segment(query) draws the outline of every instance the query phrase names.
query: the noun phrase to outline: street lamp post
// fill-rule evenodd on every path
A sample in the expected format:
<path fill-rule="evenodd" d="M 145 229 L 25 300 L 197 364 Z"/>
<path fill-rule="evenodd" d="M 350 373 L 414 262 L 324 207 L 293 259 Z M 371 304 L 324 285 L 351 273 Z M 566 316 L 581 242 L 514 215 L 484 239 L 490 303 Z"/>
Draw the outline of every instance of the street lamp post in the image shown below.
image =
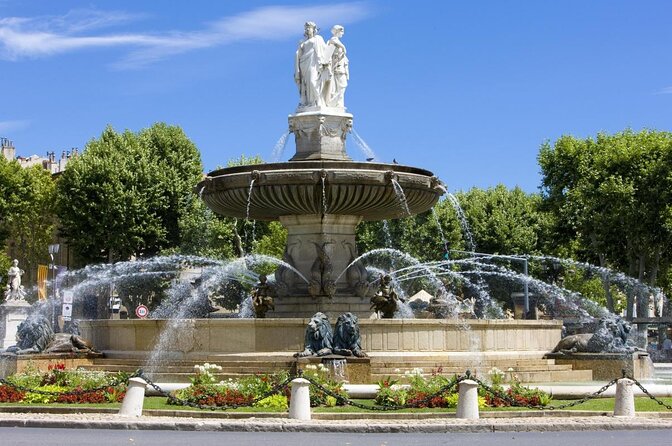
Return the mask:
<path fill-rule="evenodd" d="M 51 262 L 50 267 L 52 270 L 52 286 L 53 296 L 51 306 L 51 311 L 52 327 L 55 332 L 56 323 L 55 308 L 57 296 L 56 281 L 56 268 L 54 255 L 58 253 L 60 248 L 60 244 L 49 244 L 48 249 L 49 253 Z"/>

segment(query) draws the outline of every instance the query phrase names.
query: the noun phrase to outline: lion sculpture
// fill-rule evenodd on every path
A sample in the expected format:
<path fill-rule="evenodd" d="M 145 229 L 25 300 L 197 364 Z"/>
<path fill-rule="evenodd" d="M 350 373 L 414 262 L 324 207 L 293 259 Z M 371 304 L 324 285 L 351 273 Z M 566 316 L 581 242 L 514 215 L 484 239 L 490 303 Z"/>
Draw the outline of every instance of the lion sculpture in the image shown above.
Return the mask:
<path fill-rule="evenodd" d="M 565 354 L 576 353 L 621 353 L 632 352 L 638 350 L 627 339 L 631 328 L 630 324 L 619 318 L 601 318 L 598 322 L 597 330 L 594 333 L 570 335 L 562 339 L 554 349 L 552 353 L 561 353 Z"/>
<path fill-rule="evenodd" d="M 89 353 L 94 352 L 93 347 L 89 341 L 77 335 L 68 333 L 54 333 L 50 323 L 44 316 L 33 316 L 20 323 L 17 329 L 17 344 L 6 349 L 6 353 L 14 353 L 18 355 L 36 353 Z"/>
<path fill-rule="evenodd" d="M 295 353 L 294 357 L 321 356 L 325 356 L 332 353 L 332 344 L 333 336 L 331 327 L 328 318 L 325 314 L 318 312 L 312 316 L 307 326 L 305 333 L 305 346 L 302 352 Z"/>
<path fill-rule="evenodd" d="M 367 355 L 362 350 L 360 333 L 357 316 L 349 312 L 343 314 L 338 318 L 334 332 L 333 343 L 333 353 L 338 355 L 347 356 L 366 357 Z"/>

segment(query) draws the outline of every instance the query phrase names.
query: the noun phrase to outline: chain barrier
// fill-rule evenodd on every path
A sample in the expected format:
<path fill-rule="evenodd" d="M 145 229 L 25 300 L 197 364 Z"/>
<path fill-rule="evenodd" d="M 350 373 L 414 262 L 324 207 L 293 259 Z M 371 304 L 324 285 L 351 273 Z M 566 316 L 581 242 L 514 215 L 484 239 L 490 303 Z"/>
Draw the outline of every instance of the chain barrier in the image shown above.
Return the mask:
<path fill-rule="evenodd" d="M 392 405 L 388 406 L 374 405 L 373 406 L 360 403 L 345 397 L 323 386 L 322 384 L 308 376 L 301 376 L 315 386 L 317 389 L 326 394 L 333 397 L 344 405 L 348 405 L 362 409 L 374 411 L 391 411 L 404 409 L 425 407 L 431 400 L 453 390 L 461 381 L 467 379 L 467 375 L 461 375 L 463 376 L 456 377 L 455 380 L 443 386 L 434 393 L 427 396 L 420 400 L 416 400 L 412 403 L 408 403 L 401 405 Z"/>
<path fill-rule="evenodd" d="M 164 390 L 145 375 L 141 368 L 127 377 L 120 378 L 95 388 L 58 392 L 30 388 L 12 383 L 0 377 L 0 385 L 8 386 L 22 392 L 53 396 L 66 396 L 90 394 L 113 387 L 128 385 L 129 380 L 133 378 L 141 378 L 160 395 L 167 398 L 172 404 L 207 410 L 222 410 L 253 406 L 260 401 L 273 395 L 281 393 L 290 386 L 291 381 L 297 378 L 303 378 L 307 380 L 321 392 L 336 399 L 341 404 L 372 411 L 392 411 L 426 407 L 433 399 L 453 391 L 461 382 L 469 379 L 474 381 L 488 394 L 514 407 L 525 407 L 531 409 L 552 411 L 565 409 L 577 406 L 600 396 L 616 383 L 621 378 L 615 378 L 594 392 L 587 394 L 582 398 L 562 405 L 546 405 L 522 403 L 509 394 L 489 385 L 475 376 L 468 369 L 464 375 L 456 376 L 448 383 L 433 393 L 413 402 L 400 405 L 367 405 L 348 398 L 326 387 L 321 383 L 309 376 L 304 375 L 302 370 L 290 375 L 284 380 L 257 397 L 240 404 L 214 405 L 205 405 L 178 398 L 172 394 Z M 641 390 L 649 398 L 667 409 L 672 411 L 672 405 L 666 403 L 653 395 L 636 379 L 626 375 L 625 370 L 622 377 L 631 379 Z"/>
<path fill-rule="evenodd" d="M 142 373 L 140 369 L 130 375 L 125 377 L 121 377 L 106 384 L 94 388 L 74 390 L 62 392 L 49 391 L 22 386 L 11 382 L 3 378 L 0 378 L 0 385 L 4 385 L 15 389 L 22 392 L 29 393 L 51 396 L 65 396 L 84 395 L 106 390 L 112 387 L 117 387 L 121 385 L 127 385 L 131 378 L 141 377 Z"/>
<path fill-rule="evenodd" d="M 489 394 L 506 402 L 509 406 L 518 407 L 525 407 L 530 409 L 545 410 L 560 410 L 580 405 L 590 400 L 598 397 L 612 386 L 616 384 L 618 377 L 606 384 L 596 391 L 586 395 L 582 398 L 565 404 L 555 406 L 551 405 L 527 404 L 518 401 L 508 393 L 502 392 L 490 386 L 481 380 L 475 377 L 471 377 L 471 379 L 476 382 Z"/>
<path fill-rule="evenodd" d="M 672 405 L 666 403 L 653 395 L 637 380 L 633 377 L 628 376 L 626 377 L 624 373 L 624 377 L 625 377 L 633 381 L 640 388 L 642 392 L 652 400 L 656 402 L 659 405 L 664 407 L 669 410 L 672 410 Z"/>
<path fill-rule="evenodd" d="M 163 390 L 149 378 L 141 374 L 139 377 L 144 380 L 162 396 L 166 397 L 171 404 L 186 406 L 206 410 L 221 410 L 234 409 L 244 407 L 251 407 L 260 401 L 273 395 L 279 393 L 289 386 L 292 380 L 296 378 L 296 375 L 291 375 L 282 382 L 275 385 L 270 389 L 257 397 L 240 404 L 214 405 L 207 405 L 196 403 L 191 401 L 178 398 L 170 393 Z"/>

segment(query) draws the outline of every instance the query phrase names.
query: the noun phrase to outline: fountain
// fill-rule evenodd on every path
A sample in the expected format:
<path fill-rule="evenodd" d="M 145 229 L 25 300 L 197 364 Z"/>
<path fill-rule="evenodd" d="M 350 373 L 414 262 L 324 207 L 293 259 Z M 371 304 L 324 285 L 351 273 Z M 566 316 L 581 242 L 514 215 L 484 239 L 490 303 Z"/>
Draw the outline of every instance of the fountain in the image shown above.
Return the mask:
<path fill-rule="evenodd" d="M 297 54 L 295 78 L 299 87 L 300 104 L 288 118 L 288 132 L 293 134 L 297 151 L 289 161 L 230 167 L 210 172 L 194 189 L 215 213 L 248 221 L 277 220 L 289 231 L 282 260 L 265 258 L 278 266 L 269 278 L 246 270 L 255 259 L 246 256 L 226 264 L 205 259 L 155 259 L 101 267 L 88 284 L 109 281 L 111 270 L 126 275 L 126 268 L 135 268 L 137 274 L 153 277 L 190 262 L 204 264 L 208 272 L 198 286 L 174 286 L 174 293 L 184 296 L 156 311 L 151 319 L 81 321 L 81 333 L 105 354 L 109 369 L 140 365 L 168 380 L 187 380 L 187 376 L 173 374 L 181 365 L 190 373 L 194 362 L 224 363 L 226 374 L 251 373 L 296 366 L 295 352 L 316 353 L 304 348 L 305 326 L 320 313 L 333 324 L 342 314 L 359 321 L 361 349 L 344 363 L 342 357 L 326 357 L 336 374 L 345 374 L 352 383 L 369 383 L 399 368 L 443 368 L 444 373 L 462 373 L 467 369 L 514 368 L 524 381 L 590 380 L 591 371 L 573 371 L 571 366 L 557 366 L 543 357 L 561 341 L 562 320 L 509 320 L 479 282 L 486 276 L 501 277 L 527 284 L 541 292 L 549 291 L 549 285 L 477 259 L 447 260 L 423 264 L 390 247 L 358 255 L 354 231 L 360 221 L 384 221 L 429 211 L 446 191 L 444 184 L 428 170 L 391 163 L 374 162 L 376 157 L 358 135 L 354 139 L 372 155 L 364 162 L 353 161 L 346 152 L 346 140 L 353 130 L 354 116 L 344 107 L 344 95 L 349 75 L 341 27 L 334 27 L 334 37 L 326 44 L 309 21 Z M 242 304 L 240 318 L 202 318 L 198 304 L 212 287 L 226 278 L 257 286 Z M 433 286 L 434 299 L 430 305 L 441 318 L 415 319 L 398 285 L 418 278 Z M 570 293 L 558 293 L 560 301 L 546 306 L 560 317 L 566 308 L 589 317 Z M 443 277 L 463 282 L 473 299 L 457 299 L 441 282 Z M 391 269 L 377 270 L 366 262 L 378 254 L 393 257 Z M 281 154 L 288 136 L 284 134 L 274 150 L 274 156 Z M 460 320 L 456 316 L 460 310 L 481 318 Z M 386 318 L 373 318 L 372 302 L 374 309 Z"/>

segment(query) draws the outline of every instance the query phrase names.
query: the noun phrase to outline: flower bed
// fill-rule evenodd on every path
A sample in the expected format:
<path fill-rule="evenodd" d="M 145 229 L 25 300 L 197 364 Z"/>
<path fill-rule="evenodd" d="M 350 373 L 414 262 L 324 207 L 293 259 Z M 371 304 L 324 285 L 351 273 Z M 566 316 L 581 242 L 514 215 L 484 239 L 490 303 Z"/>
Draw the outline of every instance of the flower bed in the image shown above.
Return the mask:
<path fill-rule="evenodd" d="M 125 396 L 126 386 L 128 375 L 123 373 L 110 375 L 103 372 L 79 370 L 68 370 L 63 363 L 50 364 L 47 372 L 43 373 L 33 367 L 28 367 L 24 372 L 12 375 L 5 380 L 6 384 L 0 385 L 0 403 L 18 403 L 35 404 L 68 403 L 72 404 L 121 402 Z"/>

